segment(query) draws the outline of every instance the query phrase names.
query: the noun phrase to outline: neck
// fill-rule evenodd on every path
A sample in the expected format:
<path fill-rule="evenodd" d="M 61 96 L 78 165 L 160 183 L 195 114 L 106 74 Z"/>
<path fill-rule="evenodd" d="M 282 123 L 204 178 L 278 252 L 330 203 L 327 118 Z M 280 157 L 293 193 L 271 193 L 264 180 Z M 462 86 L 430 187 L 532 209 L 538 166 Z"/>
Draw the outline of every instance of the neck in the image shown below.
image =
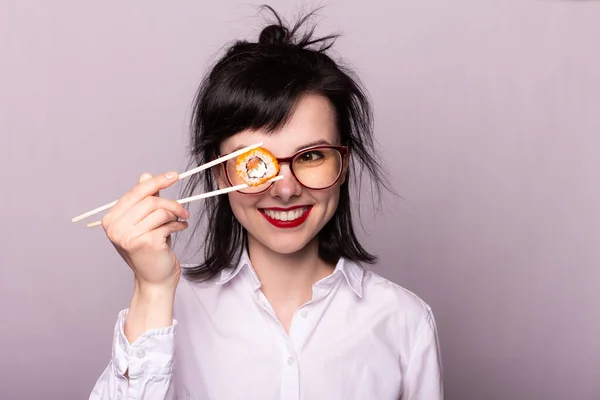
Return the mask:
<path fill-rule="evenodd" d="M 274 252 L 250 236 L 248 242 L 248 252 L 253 266 L 261 282 L 261 290 L 270 301 L 276 303 L 294 304 L 298 306 L 309 301 L 312 296 L 312 286 L 318 281 L 329 275 L 333 272 L 334 266 L 326 263 L 318 256 L 318 244 L 316 238 L 301 250 L 290 254 L 282 254 Z"/>

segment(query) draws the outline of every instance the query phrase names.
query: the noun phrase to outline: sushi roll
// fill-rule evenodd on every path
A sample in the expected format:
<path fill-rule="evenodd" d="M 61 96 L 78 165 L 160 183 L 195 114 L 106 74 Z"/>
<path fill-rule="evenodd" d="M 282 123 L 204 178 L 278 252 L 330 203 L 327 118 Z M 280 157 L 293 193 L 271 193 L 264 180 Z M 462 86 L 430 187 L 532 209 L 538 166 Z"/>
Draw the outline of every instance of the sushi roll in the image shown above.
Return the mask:
<path fill-rule="evenodd" d="M 257 186 L 276 176 L 279 172 L 279 165 L 276 158 L 267 150 L 259 147 L 239 156 L 236 161 L 236 172 L 248 186 Z"/>

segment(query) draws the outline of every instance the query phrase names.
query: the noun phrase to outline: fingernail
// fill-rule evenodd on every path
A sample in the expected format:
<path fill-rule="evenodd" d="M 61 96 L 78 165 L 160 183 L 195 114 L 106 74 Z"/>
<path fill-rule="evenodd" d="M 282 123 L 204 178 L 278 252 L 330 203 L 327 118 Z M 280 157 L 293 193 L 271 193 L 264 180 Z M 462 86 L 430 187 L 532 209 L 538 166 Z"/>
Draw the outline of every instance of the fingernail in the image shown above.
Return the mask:
<path fill-rule="evenodd" d="M 169 173 L 165 173 L 167 174 L 165 175 L 168 180 L 173 179 L 175 177 L 176 173 L 174 172 L 167 172 Z"/>

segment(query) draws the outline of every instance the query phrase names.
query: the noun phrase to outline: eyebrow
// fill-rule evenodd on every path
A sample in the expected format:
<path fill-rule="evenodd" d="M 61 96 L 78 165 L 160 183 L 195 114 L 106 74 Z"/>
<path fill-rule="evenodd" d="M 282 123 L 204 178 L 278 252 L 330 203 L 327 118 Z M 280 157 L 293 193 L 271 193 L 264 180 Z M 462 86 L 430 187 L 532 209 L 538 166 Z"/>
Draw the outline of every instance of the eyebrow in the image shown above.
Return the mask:
<path fill-rule="evenodd" d="M 331 143 L 326 140 L 322 139 L 321 140 L 317 140 L 312 142 L 307 143 L 296 148 L 294 152 L 294 153 L 307 148 L 320 145 L 331 145 Z M 245 147 L 247 147 L 247 145 L 242 144 L 233 149 L 231 152 L 234 152 L 241 149 Z"/>
<path fill-rule="evenodd" d="M 301 146 L 297 148 L 296 148 L 295 152 L 311 147 L 321 145 L 331 145 L 331 143 L 330 143 L 326 140 L 321 139 L 321 140 L 314 141 Z"/>

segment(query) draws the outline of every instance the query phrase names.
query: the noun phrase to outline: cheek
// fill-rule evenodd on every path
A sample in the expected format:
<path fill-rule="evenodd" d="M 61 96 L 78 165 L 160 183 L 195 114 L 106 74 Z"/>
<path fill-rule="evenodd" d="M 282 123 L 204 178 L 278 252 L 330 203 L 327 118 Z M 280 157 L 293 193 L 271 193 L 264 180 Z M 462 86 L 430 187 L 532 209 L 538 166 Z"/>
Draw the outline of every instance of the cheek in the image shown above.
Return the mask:
<path fill-rule="evenodd" d="M 230 205 L 236 217 L 239 219 L 243 218 L 244 213 L 251 209 L 255 209 L 258 202 L 261 196 L 247 195 L 236 192 L 228 193 Z"/>
<path fill-rule="evenodd" d="M 337 207 L 339 201 L 340 193 L 340 188 L 337 184 L 336 186 L 321 192 L 314 192 L 313 196 L 317 202 L 323 205 L 326 211 L 325 212 L 329 214 L 333 214 L 333 213 Z"/>

